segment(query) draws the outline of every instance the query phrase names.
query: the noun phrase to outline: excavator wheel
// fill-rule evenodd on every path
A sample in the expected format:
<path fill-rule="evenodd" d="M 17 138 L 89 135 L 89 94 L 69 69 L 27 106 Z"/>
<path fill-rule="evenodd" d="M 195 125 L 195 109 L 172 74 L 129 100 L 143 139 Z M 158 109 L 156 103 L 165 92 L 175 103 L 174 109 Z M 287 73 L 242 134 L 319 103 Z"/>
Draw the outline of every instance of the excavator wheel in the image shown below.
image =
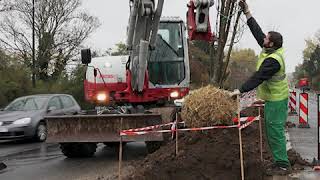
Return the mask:
<path fill-rule="evenodd" d="M 119 146 L 119 142 L 104 142 L 103 144 L 108 147 L 111 148 L 118 148 Z M 128 142 L 123 142 L 122 144 L 124 147 L 127 143 Z"/>
<path fill-rule="evenodd" d="M 91 157 L 95 154 L 97 146 L 97 144 L 95 143 L 61 143 L 60 146 L 60 148 L 62 152 L 66 157 L 71 158 L 78 158 Z"/>
<path fill-rule="evenodd" d="M 146 142 L 147 152 L 150 154 L 154 153 L 156 151 L 161 147 L 162 143 L 161 141 L 149 141 L 151 142 Z"/>

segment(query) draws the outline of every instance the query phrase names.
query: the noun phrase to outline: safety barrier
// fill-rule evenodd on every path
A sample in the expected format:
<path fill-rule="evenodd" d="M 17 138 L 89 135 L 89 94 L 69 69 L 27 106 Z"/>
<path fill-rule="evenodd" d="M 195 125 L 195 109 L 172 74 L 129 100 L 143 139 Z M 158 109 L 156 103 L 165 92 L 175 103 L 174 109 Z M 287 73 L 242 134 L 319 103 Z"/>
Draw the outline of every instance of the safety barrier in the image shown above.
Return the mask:
<path fill-rule="evenodd" d="M 296 101 L 297 103 L 296 96 L 297 98 L 296 94 L 298 94 L 294 91 L 290 92 L 289 100 L 289 104 L 290 114 L 297 114 L 296 109 Z"/>
<path fill-rule="evenodd" d="M 262 106 L 263 108 L 263 104 L 251 104 L 246 107 L 257 107 L 259 110 L 259 115 L 256 117 L 240 117 L 240 99 L 238 96 L 238 118 L 233 118 L 234 125 L 226 126 L 215 126 L 207 127 L 187 128 L 179 129 L 177 125 L 178 123 L 178 114 L 176 114 L 176 121 L 171 123 L 140 128 L 134 129 L 122 130 L 122 118 L 120 122 L 121 123 L 120 130 L 119 156 L 118 175 L 119 179 L 121 179 L 122 154 L 122 136 L 135 136 L 142 135 L 150 133 L 172 133 L 175 135 L 176 145 L 176 155 L 178 155 L 178 132 L 195 131 L 203 131 L 217 129 L 224 129 L 233 128 L 238 129 L 239 133 L 239 142 L 241 173 L 241 179 L 244 180 L 244 166 L 242 140 L 242 136 L 241 134 L 242 130 L 246 128 L 256 121 L 259 121 L 260 141 L 260 154 L 261 162 L 263 161 L 262 146 L 262 127 L 260 117 L 261 117 L 260 112 Z M 171 128 L 167 130 L 162 130 L 159 128 L 165 127 L 171 125 Z M 253 96 L 249 97 L 252 98 Z"/>
<path fill-rule="evenodd" d="M 309 95 L 306 93 L 301 93 L 299 99 L 300 99 L 299 108 L 299 126 L 297 127 L 302 128 L 310 128 L 310 126 L 308 122 L 308 103 Z"/>
<path fill-rule="evenodd" d="M 242 143 L 242 138 L 241 131 L 246 128 L 250 126 L 253 122 L 258 121 L 260 122 L 259 124 L 260 134 L 260 145 L 261 163 L 262 161 L 262 135 L 261 124 L 260 115 L 260 110 L 259 112 L 259 116 L 255 117 L 246 117 L 240 118 L 239 122 L 239 118 L 235 119 L 232 120 L 238 122 L 236 125 L 224 126 L 198 127 L 200 128 L 190 128 L 178 129 L 177 123 L 172 123 L 160 125 L 158 125 L 142 128 L 133 129 L 125 130 L 121 130 L 120 133 L 119 164 L 119 179 L 121 179 L 121 175 L 122 147 L 122 137 L 125 136 L 135 136 L 142 135 L 150 133 L 175 133 L 176 141 L 176 155 L 178 155 L 178 132 L 189 131 L 203 131 L 217 129 L 221 129 L 238 128 L 239 130 L 239 138 L 240 150 L 241 170 L 241 174 L 242 180 L 244 180 L 244 167 Z M 154 130 L 154 128 L 158 128 L 166 126 L 170 124 L 176 128 L 172 128 L 169 130 Z"/>

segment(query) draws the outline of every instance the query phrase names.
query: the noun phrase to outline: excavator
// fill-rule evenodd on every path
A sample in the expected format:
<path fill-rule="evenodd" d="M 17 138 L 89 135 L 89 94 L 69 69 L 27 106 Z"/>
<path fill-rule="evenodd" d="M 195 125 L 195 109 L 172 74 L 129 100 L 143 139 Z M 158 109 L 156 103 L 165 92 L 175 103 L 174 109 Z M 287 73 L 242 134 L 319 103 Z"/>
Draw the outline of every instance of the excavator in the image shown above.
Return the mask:
<path fill-rule="evenodd" d="M 190 80 L 190 72 L 188 48 L 188 41 L 199 40 L 211 42 L 215 39 L 210 27 L 209 16 L 209 8 L 214 4 L 213 0 L 190 0 L 187 5 L 187 27 L 180 17 L 161 17 L 164 4 L 164 0 L 129 0 L 130 14 L 127 32 L 127 40 L 126 45 L 129 53 L 125 56 L 109 56 L 92 58 L 90 49 L 81 50 L 81 62 L 87 67 L 84 83 L 85 100 L 96 105 L 96 109 L 75 115 L 56 116 L 46 117 L 48 133 L 47 142 L 59 143 L 63 154 L 69 158 L 93 156 L 96 151 L 98 143 L 103 143 L 108 146 L 117 146 L 120 141 L 120 130 L 144 127 L 166 123 L 173 120 L 176 108 L 173 102 L 186 96 L 189 92 Z M 164 137 L 162 133 L 151 133 L 146 135 L 121 137 L 122 143 L 141 141 L 145 142 L 148 152 L 152 153 L 160 147 Z"/>

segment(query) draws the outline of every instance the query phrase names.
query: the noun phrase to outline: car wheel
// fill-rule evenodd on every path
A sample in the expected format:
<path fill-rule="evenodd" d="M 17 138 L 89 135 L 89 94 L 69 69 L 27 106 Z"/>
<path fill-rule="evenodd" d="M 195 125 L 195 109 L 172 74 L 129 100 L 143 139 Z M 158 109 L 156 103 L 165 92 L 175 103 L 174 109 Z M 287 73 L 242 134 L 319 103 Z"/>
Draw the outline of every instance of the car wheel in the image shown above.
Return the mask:
<path fill-rule="evenodd" d="M 35 136 L 36 140 L 40 142 L 44 142 L 47 138 L 47 127 L 45 123 L 42 122 L 41 121 L 37 127 Z"/>
<path fill-rule="evenodd" d="M 103 144 L 108 147 L 111 148 L 118 148 L 120 144 L 119 143 L 121 142 L 104 142 Z M 128 142 L 123 142 L 122 144 L 124 147 L 127 143 Z"/>

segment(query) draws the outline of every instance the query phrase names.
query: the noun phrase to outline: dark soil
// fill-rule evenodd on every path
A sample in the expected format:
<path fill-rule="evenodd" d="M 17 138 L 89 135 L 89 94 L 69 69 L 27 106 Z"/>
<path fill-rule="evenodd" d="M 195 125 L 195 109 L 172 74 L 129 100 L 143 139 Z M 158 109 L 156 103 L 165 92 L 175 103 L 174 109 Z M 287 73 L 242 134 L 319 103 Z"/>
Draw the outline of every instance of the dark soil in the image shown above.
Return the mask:
<path fill-rule="evenodd" d="M 311 164 L 306 161 L 307 160 L 302 159 L 300 155 L 295 151 L 292 149 L 288 151 L 288 154 L 289 160 L 292 166 L 292 169 L 295 171 L 303 170 L 306 166 L 311 166 Z"/>
<path fill-rule="evenodd" d="M 190 132 L 180 135 L 179 144 L 179 155 L 175 157 L 175 142 L 171 142 L 164 146 L 156 152 L 148 156 L 144 161 L 139 163 L 141 166 L 137 167 L 134 173 L 126 179 L 143 180 L 151 179 L 156 180 L 192 180 L 196 179 L 201 180 L 209 179 L 226 180 L 233 180 L 240 179 L 240 164 L 238 129 L 219 129 L 217 130 L 202 132 Z M 251 126 L 244 130 L 243 131 L 243 140 L 244 158 L 246 179 L 256 180 L 263 178 L 262 167 L 260 162 L 259 139 L 259 131 L 258 126 Z M 270 155 L 268 153 L 264 152 L 265 159 L 270 159 Z"/>
<path fill-rule="evenodd" d="M 241 111 L 240 115 L 243 117 L 255 116 L 259 116 L 259 109 L 256 107 L 250 107 L 248 108 L 247 108 Z M 262 107 L 261 106 L 260 115 L 262 118 L 264 115 L 264 111 Z"/>
<path fill-rule="evenodd" d="M 240 174 L 239 135 L 238 129 L 217 129 L 215 130 L 200 132 L 190 132 L 180 133 L 179 138 L 179 154 L 175 156 L 175 141 L 169 142 L 154 153 L 149 155 L 142 161 L 132 162 L 133 169 L 130 175 L 124 178 L 130 180 L 205 180 L 234 180 L 241 179 Z M 259 130 L 259 123 L 255 121 L 252 125 L 242 131 L 245 174 L 245 179 L 250 180 L 255 180 L 264 179 L 264 167 L 271 164 L 271 156 L 265 143 L 263 145 L 263 163 L 260 159 Z M 289 155 L 292 166 L 294 170 L 301 170 L 303 166 L 308 165 L 298 154 L 290 149 Z M 256 115 L 256 111 L 247 110 L 245 115 Z"/>

